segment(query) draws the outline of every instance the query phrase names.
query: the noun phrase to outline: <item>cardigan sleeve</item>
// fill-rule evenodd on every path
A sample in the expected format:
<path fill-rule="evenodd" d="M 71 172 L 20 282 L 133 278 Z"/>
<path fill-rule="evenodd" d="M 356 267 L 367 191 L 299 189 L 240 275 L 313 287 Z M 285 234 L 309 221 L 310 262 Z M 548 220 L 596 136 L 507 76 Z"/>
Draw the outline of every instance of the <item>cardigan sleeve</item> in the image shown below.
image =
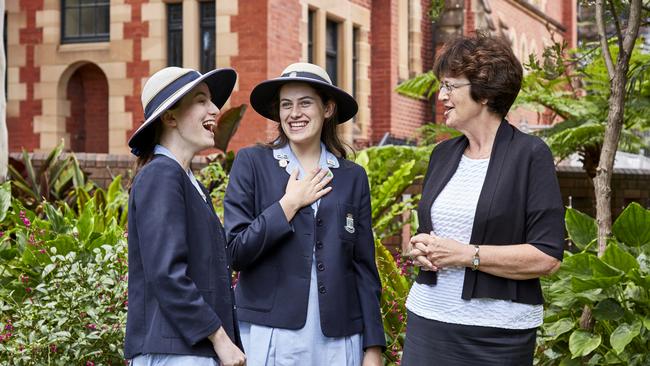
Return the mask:
<path fill-rule="evenodd" d="M 527 242 L 546 254 L 562 261 L 565 237 L 564 232 L 564 208 L 551 152 L 546 143 L 540 142 L 533 148 L 527 180 L 526 229 L 526 238 Z"/>
<path fill-rule="evenodd" d="M 222 326 L 222 321 L 211 307 L 206 303 L 194 282 L 187 274 L 188 260 L 187 226 L 182 170 L 160 165 L 153 170 L 143 171 L 137 185 L 132 189 L 134 209 L 130 211 L 135 217 L 144 274 L 149 289 L 158 302 L 162 313 L 171 325 L 189 345 L 195 345 Z"/>
<path fill-rule="evenodd" d="M 292 226 L 288 222 L 279 202 L 275 202 L 260 213 L 256 213 L 255 194 L 262 194 L 263 187 L 256 187 L 253 157 L 249 156 L 247 149 L 243 149 L 237 155 L 230 173 L 230 177 L 224 200 L 224 224 L 228 243 L 227 247 L 234 270 L 240 271 L 254 263 L 257 258 L 281 241 L 284 236 L 293 232 Z"/>

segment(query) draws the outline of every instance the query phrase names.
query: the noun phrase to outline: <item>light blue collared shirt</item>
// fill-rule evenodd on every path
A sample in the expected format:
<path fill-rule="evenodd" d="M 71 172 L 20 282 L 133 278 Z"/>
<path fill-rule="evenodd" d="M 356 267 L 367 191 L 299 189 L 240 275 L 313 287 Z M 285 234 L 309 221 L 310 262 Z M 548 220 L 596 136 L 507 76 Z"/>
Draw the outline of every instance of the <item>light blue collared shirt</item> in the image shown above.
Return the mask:
<path fill-rule="evenodd" d="M 172 159 L 178 163 L 182 167 L 181 163 L 178 160 L 169 149 L 161 145 L 157 144 L 154 149 L 154 155 L 163 155 L 168 157 Z M 187 169 L 186 172 L 190 180 L 203 199 L 207 202 L 207 199 L 204 193 L 200 187 L 198 182 L 192 172 L 191 169 Z"/>

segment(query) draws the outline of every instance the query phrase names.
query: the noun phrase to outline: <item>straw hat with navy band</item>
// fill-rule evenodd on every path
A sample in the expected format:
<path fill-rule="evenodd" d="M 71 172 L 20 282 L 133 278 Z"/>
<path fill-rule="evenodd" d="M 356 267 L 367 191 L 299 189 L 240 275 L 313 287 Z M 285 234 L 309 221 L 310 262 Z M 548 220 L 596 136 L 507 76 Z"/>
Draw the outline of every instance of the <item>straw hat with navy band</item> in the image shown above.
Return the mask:
<path fill-rule="evenodd" d="M 264 81 L 257 85 L 253 90 L 250 97 L 250 101 L 253 108 L 261 115 L 269 119 L 279 122 L 277 111 L 271 111 L 272 106 L 277 99 L 279 94 L 279 90 L 283 85 L 293 82 L 303 82 L 308 84 L 317 89 L 323 90 L 332 96 L 336 103 L 339 123 L 343 123 L 354 117 L 358 110 L 358 106 L 355 100 L 351 95 L 339 88 L 333 85 L 329 76 L 325 70 L 318 66 L 310 63 L 295 63 L 288 66 L 282 73 L 280 77 Z"/>
<path fill-rule="evenodd" d="M 153 146 L 153 140 L 154 124 L 162 114 L 200 83 L 205 82 L 209 88 L 212 102 L 220 109 L 228 99 L 234 87 L 238 75 L 233 69 L 227 68 L 213 70 L 203 74 L 192 69 L 173 67 L 167 67 L 155 73 L 148 79 L 143 88 L 141 97 L 145 120 L 130 138 L 128 144 L 133 154 L 138 156 L 146 149 Z"/>

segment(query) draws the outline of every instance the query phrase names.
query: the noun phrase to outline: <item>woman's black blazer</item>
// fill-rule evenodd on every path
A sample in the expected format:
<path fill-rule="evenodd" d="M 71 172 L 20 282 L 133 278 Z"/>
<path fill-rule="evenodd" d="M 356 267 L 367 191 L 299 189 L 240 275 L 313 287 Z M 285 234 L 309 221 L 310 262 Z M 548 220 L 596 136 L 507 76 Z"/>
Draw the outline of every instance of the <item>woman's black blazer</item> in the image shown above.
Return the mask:
<path fill-rule="evenodd" d="M 287 329 L 301 329 L 306 319 L 312 259 L 315 255 L 317 270 L 321 328 L 326 337 L 339 337 L 363 333 L 363 349 L 372 346 L 386 346 L 380 310 L 381 285 L 375 262 L 368 180 L 363 168 L 345 159 L 339 159 L 339 168 L 333 168 L 332 190 L 321 199 L 316 217 L 309 205 L 299 210 L 291 221 L 287 221 L 279 202 L 284 194 L 289 177 L 284 167 L 280 167 L 270 148 L 255 146 L 239 150 L 232 168 L 224 202 L 224 219 L 232 268 L 241 272 L 235 291 L 238 319 L 256 324 Z M 353 221 L 354 230 L 347 231 L 348 217 Z"/>
<path fill-rule="evenodd" d="M 475 244 L 503 245 L 528 243 L 545 253 L 560 260 L 563 256 L 564 240 L 564 208 L 551 152 L 547 146 L 540 138 L 523 133 L 503 120 L 498 129 L 493 146 L 486 176 L 478 201 L 470 242 Z M 452 177 L 468 144 L 468 140 L 464 135 L 441 143 L 434 148 L 423 184 L 422 198 L 418 206 L 419 233 L 428 233 L 433 230 L 430 213 L 433 202 Z M 543 299 L 539 279 L 511 280 L 467 268 L 462 293 L 462 299 L 479 298 L 505 299 L 528 304 L 543 304 Z M 436 284 L 436 272 L 420 271 L 416 279 L 417 283 Z"/>
<path fill-rule="evenodd" d="M 128 287 L 128 310 L 125 343 L 125 357 L 129 359 L 140 354 L 154 353 L 194 355 L 216 357 L 212 344 L 206 337 L 222 326 L 234 343 L 239 344 L 227 256 L 224 232 L 210 202 L 204 201 L 181 166 L 169 157 L 157 155 L 135 177 L 130 193 L 128 223 L 129 270 Z"/>

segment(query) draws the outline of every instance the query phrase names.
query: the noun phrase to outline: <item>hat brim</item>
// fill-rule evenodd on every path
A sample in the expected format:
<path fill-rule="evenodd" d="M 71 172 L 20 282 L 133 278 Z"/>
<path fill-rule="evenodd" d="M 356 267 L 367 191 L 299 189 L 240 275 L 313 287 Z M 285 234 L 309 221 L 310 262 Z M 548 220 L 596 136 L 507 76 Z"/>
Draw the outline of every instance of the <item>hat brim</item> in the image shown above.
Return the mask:
<path fill-rule="evenodd" d="M 159 118 L 161 114 L 167 110 L 180 100 L 196 86 L 202 82 L 206 83 L 210 91 L 212 101 L 220 110 L 230 96 L 235 85 L 237 77 L 236 72 L 230 68 L 223 68 L 210 71 L 202 75 L 198 78 L 180 88 L 171 96 L 162 103 L 138 128 L 129 139 L 128 146 L 133 150 L 137 150 L 153 143 L 154 136 L 154 129 L 152 127 Z"/>
<path fill-rule="evenodd" d="M 355 99 L 345 91 L 326 82 L 306 77 L 297 77 L 281 77 L 261 82 L 252 91 L 250 97 L 250 102 L 255 111 L 266 118 L 278 122 L 280 122 L 277 116 L 277 110 L 275 114 L 271 109 L 272 102 L 277 98 L 280 88 L 287 83 L 306 83 L 313 87 L 327 91 L 334 99 L 337 105 L 338 124 L 346 122 L 356 115 L 358 109 L 358 105 Z"/>

